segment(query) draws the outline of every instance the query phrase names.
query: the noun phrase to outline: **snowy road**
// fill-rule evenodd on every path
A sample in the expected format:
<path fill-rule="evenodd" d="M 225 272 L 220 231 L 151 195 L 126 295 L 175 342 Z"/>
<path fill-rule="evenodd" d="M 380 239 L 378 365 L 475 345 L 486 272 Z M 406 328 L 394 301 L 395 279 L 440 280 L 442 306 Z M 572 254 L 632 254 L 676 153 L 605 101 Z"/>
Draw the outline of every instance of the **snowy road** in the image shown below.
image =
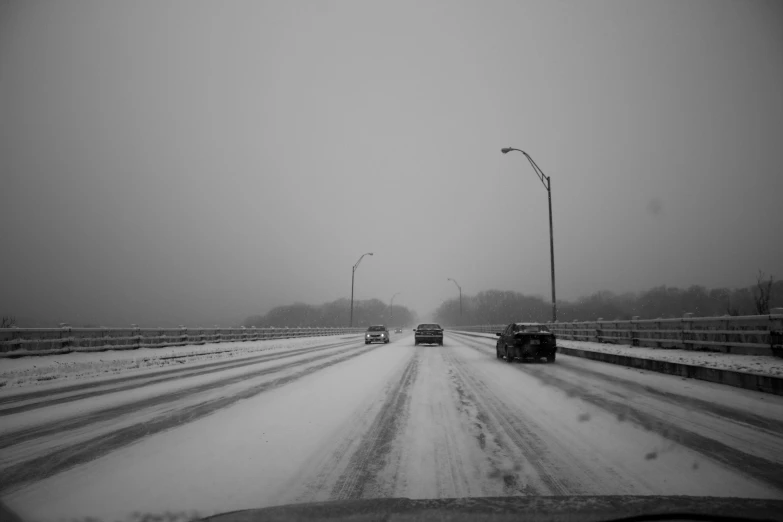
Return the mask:
<path fill-rule="evenodd" d="M 424 498 L 517 495 L 668 494 L 783 498 L 783 398 L 744 390 L 559 355 L 556 364 L 509 364 L 495 358 L 493 340 L 447 333 L 445 346 L 413 346 L 412 335 L 397 335 L 391 344 L 365 346 L 360 337 L 324 338 L 307 346 L 293 343 L 287 348 L 104 379 L 71 382 L 41 391 L 4 392 L 0 397 L 0 480 L 3 501 L 27 519 L 42 520 L 90 516 L 115 520 L 135 512 L 196 511 L 203 515 L 246 508 L 319 500 L 388 497 Z"/>

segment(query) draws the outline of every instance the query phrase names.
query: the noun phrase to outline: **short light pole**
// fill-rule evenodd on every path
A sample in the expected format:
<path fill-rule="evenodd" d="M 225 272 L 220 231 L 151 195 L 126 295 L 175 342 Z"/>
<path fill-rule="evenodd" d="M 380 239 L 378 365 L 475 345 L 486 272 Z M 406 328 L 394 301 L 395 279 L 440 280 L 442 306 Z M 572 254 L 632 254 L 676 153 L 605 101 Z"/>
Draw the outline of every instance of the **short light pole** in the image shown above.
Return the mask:
<path fill-rule="evenodd" d="M 395 297 L 401 293 L 399 291 L 392 296 L 390 306 L 390 322 L 392 326 L 394 325 L 393 320 L 393 302 Z"/>
<path fill-rule="evenodd" d="M 524 150 L 508 147 L 500 150 L 505 154 L 511 151 L 517 151 L 523 154 L 528 160 L 542 183 L 548 192 L 549 214 L 550 244 L 551 274 L 552 311 L 552 318 L 553 322 L 557 322 L 557 309 L 556 304 L 555 281 L 554 247 L 553 240 L 552 202 L 551 187 L 551 178 L 545 175 L 531 157 Z"/>
<path fill-rule="evenodd" d="M 460 313 L 460 317 L 462 317 L 462 305 L 461 288 L 457 281 L 452 278 L 447 278 L 448 281 L 452 281 L 457 287 L 459 291 L 459 295 Z"/>
<path fill-rule="evenodd" d="M 351 299 L 350 322 L 349 326 L 352 327 L 353 325 L 353 313 L 354 291 L 354 286 L 355 272 L 363 258 L 368 255 L 372 256 L 374 253 L 364 253 L 352 268 L 352 280 Z"/>

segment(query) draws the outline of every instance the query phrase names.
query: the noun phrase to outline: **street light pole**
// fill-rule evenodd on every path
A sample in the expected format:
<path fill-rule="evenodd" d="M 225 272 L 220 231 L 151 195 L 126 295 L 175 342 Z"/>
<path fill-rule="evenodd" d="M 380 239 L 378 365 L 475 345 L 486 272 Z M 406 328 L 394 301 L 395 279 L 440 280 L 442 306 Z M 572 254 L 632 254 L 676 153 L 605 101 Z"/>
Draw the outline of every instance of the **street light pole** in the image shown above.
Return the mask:
<path fill-rule="evenodd" d="M 448 281 L 452 281 L 458 287 L 459 291 L 460 314 L 460 317 L 462 317 L 462 305 L 461 288 L 457 281 L 452 278 L 447 278 Z"/>
<path fill-rule="evenodd" d="M 353 325 L 353 312 L 354 290 L 354 284 L 355 272 L 364 256 L 368 255 L 372 256 L 374 253 L 364 253 L 352 268 L 352 280 L 351 299 L 350 322 L 349 326 L 352 327 Z"/>
<path fill-rule="evenodd" d="M 552 312 L 553 322 L 557 322 L 557 311 L 556 302 L 555 279 L 554 249 L 553 236 L 552 204 L 551 183 L 551 177 L 545 175 L 531 157 L 525 151 L 515 148 L 507 147 L 500 150 L 505 154 L 511 151 L 517 151 L 523 154 L 528 160 L 542 183 L 548 192 L 549 216 L 550 242 L 551 276 Z"/>
<path fill-rule="evenodd" d="M 390 321 L 393 328 L 393 304 L 394 298 L 401 292 L 398 292 L 394 294 L 391 299 L 390 310 L 390 317 L 391 315 Z"/>

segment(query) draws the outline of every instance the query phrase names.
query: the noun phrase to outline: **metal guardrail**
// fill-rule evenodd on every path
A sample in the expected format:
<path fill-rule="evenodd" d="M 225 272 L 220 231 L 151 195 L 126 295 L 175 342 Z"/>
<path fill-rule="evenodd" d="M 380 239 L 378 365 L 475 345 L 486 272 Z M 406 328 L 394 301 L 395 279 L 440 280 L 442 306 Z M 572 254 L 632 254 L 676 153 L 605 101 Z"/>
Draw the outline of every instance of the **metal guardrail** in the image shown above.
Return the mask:
<path fill-rule="evenodd" d="M 624 321 L 606 321 L 541 323 L 562 339 L 621 344 L 636 346 L 660 348 L 676 348 L 696 350 L 706 350 L 753 355 L 775 355 L 783 357 L 783 314 L 774 313 L 767 315 L 709 317 L 693 317 L 689 314 L 682 318 L 670 319 L 636 319 Z M 480 325 L 448 328 L 454 330 L 488 333 L 502 332 L 507 325 Z"/>
<path fill-rule="evenodd" d="M 174 346 L 199 345 L 210 343 L 237 342 L 324 336 L 360 333 L 364 332 L 363 328 L 195 328 L 138 328 L 74 328 L 66 325 L 60 328 L 14 328 L 0 329 L 0 357 L 31 355 L 41 355 L 112 350 L 123 350 L 143 348 L 158 348 Z"/>

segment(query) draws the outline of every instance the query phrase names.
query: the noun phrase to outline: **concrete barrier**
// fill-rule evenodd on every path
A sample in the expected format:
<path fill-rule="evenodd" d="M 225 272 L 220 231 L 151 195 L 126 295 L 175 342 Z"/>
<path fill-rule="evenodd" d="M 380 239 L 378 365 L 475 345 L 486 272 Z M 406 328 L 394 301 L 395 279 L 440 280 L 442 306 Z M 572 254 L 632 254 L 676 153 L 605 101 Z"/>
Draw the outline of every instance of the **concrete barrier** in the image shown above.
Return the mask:
<path fill-rule="evenodd" d="M 712 382 L 736 387 L 779 395 L 783 395 L 783 378 L 722 369 L 713 368 L 637 357 L 606 353 L 558 346 L 558 352 L 568 355 L 662 373 Z"/>

